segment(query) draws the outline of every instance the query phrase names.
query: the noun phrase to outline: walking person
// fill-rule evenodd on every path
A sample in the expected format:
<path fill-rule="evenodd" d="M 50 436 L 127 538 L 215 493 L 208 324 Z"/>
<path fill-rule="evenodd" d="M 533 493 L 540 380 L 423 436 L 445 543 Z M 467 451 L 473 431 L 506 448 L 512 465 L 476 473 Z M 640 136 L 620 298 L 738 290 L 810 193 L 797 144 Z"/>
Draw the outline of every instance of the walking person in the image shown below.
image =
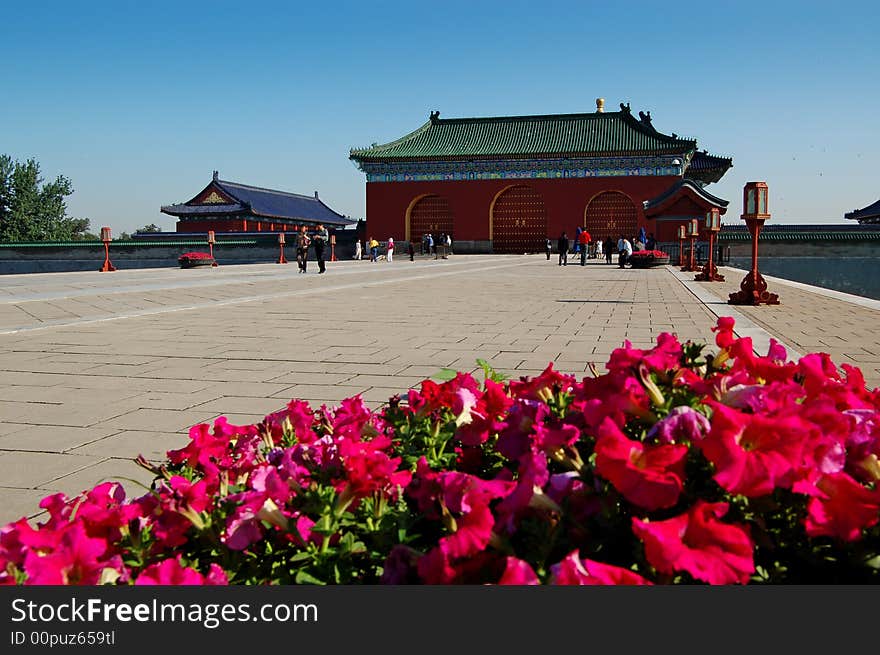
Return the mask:
<path fill-rule="evenodd" d="M 378 258 L 378 249 L 379 245 L 378 241 L 371 236 L 369 240 L 370 256 L 370 262 L 376 262 Z"/>
<path fill-rule="evenodd" d="M 299 270 L 299 273 L 306 273 L 307 265 L 308 250 L 310 243 L 310 239 L 308 235 L 306 226 L 302 226 L 296 241 L 296 257 Z"/>
<path fill-rule="evenodd" d="M 628 239 L 621 235 L 620 239 L 618 241 L 619 258 L 618 263 L 619 268 L 624 269 L 634 251 L 631 243 Z"/>
<path fill-rule="evenodd" d="M 581 251 L 581 236 L 583 229 L 579 226 L 577 226 L 573 242 L 573 254 L 578 255 Z"/>
<path fill-rule="evenodd" d="M 604 240 L 604 250 L 607 264 L 612 264 L 614 248 L 613 240 L 609 237 Z"/>
<path fill-rule="evenodd" d="M 584 229 L 580 234 L 578 238 L 580 243 L 580 265 L 585 266 L 587 256 L 589 247 L 591 240 L 591 236 L 589 232 Z"/>
<path fill-rule="evenodd" d="M 326 229 L 323 225 L 319 224 L 312 239 L 319 270 L 319 274 L 325 273 L 325 269 L 324 250 L 326 245 L 329 240 L 329 236 Z"/>
<path fill-rule="evenodd" d="M 559 266 L 567 266 L 567 260 L 569 245 L 569 240 L 565 231 L 563 231 L 560 236 L 558 240 Z"/>
<path fill-rule="evenodd" d="M 391 263 L 393 261 L 394 243 L 393 237 L 389 237 L 387 243 L 386 254 L 386 258 L 387 262 Z"/>
<path fill-rule="evenodd" d="M 426 239 L 427 247 L 427 254 L 429 255 L 433 253 L 436 254 L 436 251 L 433 236 L 429 232 Z"/>
<path fill-rule="evenodd" d="M 545 246 L 546 256 L 547 261 L 549 261 L 551 257 L 552 249 L 552 243 L 551 239 L 547 238 Z"/>
<path fill-rule="evenodd" d="M 415 250 L 414 248 L 413 241 L 411 240 L 409 241 L 408 242 L 408 253 L 410 261 L 413 262 L 414 260 L 414 254 Z"/>
<path fill-rule="evenodd" d="M 362 248 L 360 240 L 358 239 L 355 243 L 355 253 L 353 259 L 357 260 L 361 260 L 362 256 Z"/>

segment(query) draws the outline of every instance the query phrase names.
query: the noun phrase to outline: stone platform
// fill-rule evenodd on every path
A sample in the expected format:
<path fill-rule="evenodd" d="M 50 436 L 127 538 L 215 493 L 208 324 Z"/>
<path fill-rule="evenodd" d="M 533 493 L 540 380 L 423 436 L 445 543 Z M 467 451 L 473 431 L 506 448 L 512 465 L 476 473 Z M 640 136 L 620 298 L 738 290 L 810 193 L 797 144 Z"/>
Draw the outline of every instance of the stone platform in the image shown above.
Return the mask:
<path fill-rule="evenodd" d="M 151 477 L 131 462 L 137 454 L 161 460 L 166 450 L 186 444 L 188 427 L 224 415 L 233 423 L 255 422 L 296 396 L 318 406 L 360 393 L 373 408 L 445 367 L 477 372 L 476 358 L 483 358 L 508 376 L 536 375 L 552 361 L 563 371 L 584 376 L 591 361 L 601 369 L 611 351 L 628 338 L 636 347 L 650 347 L 660 332 L 676 332 L 680 339 L 714 343 L 711 329 L 718 315 L 736 315 L 740 333 L 752 336 L 763 353 L 771 335 L 799 353 L 820 350 L 863 368 L 870 387 L 880 385 L 880 335 L 872 329 L 880 317 L 880 303 L 787 283 L 774 287 L 783 304 L 778 307 L 732 308 L 725 302 L 744 272 L 725 269 L 729 283 L 695 283 L 672 267 L 626 271 L 592 260 L 585 266 L 558 267 L 555 256 L 453 256 L 446 260 L 396 258 L 394 262 L 345 261 L 328 263 L 327 275 L 318 275 L 313 261 L 307 275 L 298 275 L 295 265 L 260 264 L 185 270 L 174 268 L 3 276 L 0 291 L 0 523 L 39 513 L 38 500 L 56 491 L 74 495 L 105 479 L 121 479 L 130 494 L 139 494 Z"/>

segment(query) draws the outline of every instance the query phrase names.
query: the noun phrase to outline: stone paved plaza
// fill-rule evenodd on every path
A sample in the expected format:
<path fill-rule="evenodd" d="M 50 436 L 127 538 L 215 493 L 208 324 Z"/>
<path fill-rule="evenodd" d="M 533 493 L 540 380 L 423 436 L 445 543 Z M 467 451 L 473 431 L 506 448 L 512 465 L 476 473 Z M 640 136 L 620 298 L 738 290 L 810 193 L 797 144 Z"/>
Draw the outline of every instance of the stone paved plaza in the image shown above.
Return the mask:
<path fill-rule="evenodd" d="M 754 337 L 757 350 L 765 352 L 771 335 L 799 354 L 820 350 L 863 368 L 870 387 L 880 384 L 879 303 L 774 281 L 783 304 L 778 307 L 730 308 L 725 301 L 744 273 L 725 268 L 729 283 L 696 283 L 676 269 L 623 270 L 597 262 L 561 267 L 541 256 L 453 256 L 446 260 L 330 262 L 327 275 L 298 275 L 295 266 L 255 265 L 184 270 L 168 269 L 2 276 L 0 287 L 0 523 L 39 513 L 38 500 L 55 491 L 74 495 L 105 479 L 121 479 L 130 493 L 140 493 L 151 477 L 130 461 L 140 453 L 153 461 L 185 443 L 189 426 L 224 415 L 233 423 L 254 422 L 296 397 L 321 405 L 360 393 L 373 408 L 445 367 L 477 371 L 475 360 L 482 357 L 509 376 L 535 375 L 552 361 L 565 372 L 583 375 L 592 361 L 601 367 L 611 351 L 628 338 L 636 347 L 649 347 L 660 332 L 711 343 L 716 315 L 735 315 L 740 333 Z"/>

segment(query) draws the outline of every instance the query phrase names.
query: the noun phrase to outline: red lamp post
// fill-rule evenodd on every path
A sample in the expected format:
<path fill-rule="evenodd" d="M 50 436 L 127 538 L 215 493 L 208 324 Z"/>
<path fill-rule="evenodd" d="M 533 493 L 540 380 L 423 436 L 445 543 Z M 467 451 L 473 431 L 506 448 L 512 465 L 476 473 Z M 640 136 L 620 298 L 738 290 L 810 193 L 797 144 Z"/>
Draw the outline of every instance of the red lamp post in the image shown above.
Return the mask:
<path fill-rule="evenodd" d="M 99 270 L 99 272 L 110 272 L 118 270 L 112 264 L 109 257 L 109 246 L 111 239 L 111 229 L 108 227 L 101 227 L 101 239 L 103 242 L 105 250 L 105 260 L 102 267 Z"/>
<path fill-rule="evenodd" d="M 695 244 L 699 234 L 699 222 L 697 219 L 693 219 L 687 223 L 687 238 L 689 242 L 689 253 L 687 263 L 681 270 L 684 272 L 694 272 L 698 270 L 696 263 L 695 248 Z"/>
<path fill-rule="evenodd" d="M 209 230 L 207 236 L 207 240 L 209 247 L 209 253 L 212 259 L 212 267 L 218 266 L 217 262 L 214 260 L 213 251 L 213 247 L 216 242 L 215 236 L 215 232 L 213 230 Z"/>
<path fill-rule="evenodd" d="M 724 281 L 725 277 L 717 273 L 717 268 L 714 262 L 715 238 L 721 228 L 720 211 L 717 207 L 713 207 L 706 215 L 705 226 L 708 235 L 709 247 L 709 254 L 707 263 L 704 266 L 701 273 L 694 277 L 696 281 Z"/>
<path fill-rule="evenodd" d="M 288 263 L 284 255 L 285 235 L 283 232 L 278 234 L 278 241 L 280 248 L 280 254 L 277 264 L 284 264 Z"/>
<path fill-rule="evenodd" d="M 740 290 L 729 295 L 728 303 L 736 305 L 758 305 L 762 304 L 775 305 L 779 304 L 778 295 L 768 292 L 766 282 L 758 270 L 758 239 L 764 224 L 770 217 L 768 209 L 768 187 L 766 182 L 748 182 L 744 187 L 744 213 L 740 216 L 746 223 L 752 238 L 752 267 L 740 284 Z"/>
<path fill-rule="evenodd" d="M 684 225 L 680 225 L 678 228 L 679 250 L 679 256 L 678 265 L 682 267 L 682 270 L 684 270 L 685 263 L 684 254 L 684 241 L 686 237 L 686 229 Z"/>

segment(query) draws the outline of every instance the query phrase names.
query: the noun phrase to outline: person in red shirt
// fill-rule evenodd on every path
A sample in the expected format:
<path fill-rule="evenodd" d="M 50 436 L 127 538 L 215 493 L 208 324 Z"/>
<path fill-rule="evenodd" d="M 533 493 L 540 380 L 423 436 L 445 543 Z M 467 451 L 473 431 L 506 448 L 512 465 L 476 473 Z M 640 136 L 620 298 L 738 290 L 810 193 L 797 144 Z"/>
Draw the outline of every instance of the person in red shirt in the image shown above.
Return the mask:
<path fill-rule="evenodd" d="M 580 247 L 581 266 L 585 265 L 587 255 L 588 247 L 591 242 L 591 237 L 588 231 L 585 230 L 580 233 L 579 239 Z"/>

